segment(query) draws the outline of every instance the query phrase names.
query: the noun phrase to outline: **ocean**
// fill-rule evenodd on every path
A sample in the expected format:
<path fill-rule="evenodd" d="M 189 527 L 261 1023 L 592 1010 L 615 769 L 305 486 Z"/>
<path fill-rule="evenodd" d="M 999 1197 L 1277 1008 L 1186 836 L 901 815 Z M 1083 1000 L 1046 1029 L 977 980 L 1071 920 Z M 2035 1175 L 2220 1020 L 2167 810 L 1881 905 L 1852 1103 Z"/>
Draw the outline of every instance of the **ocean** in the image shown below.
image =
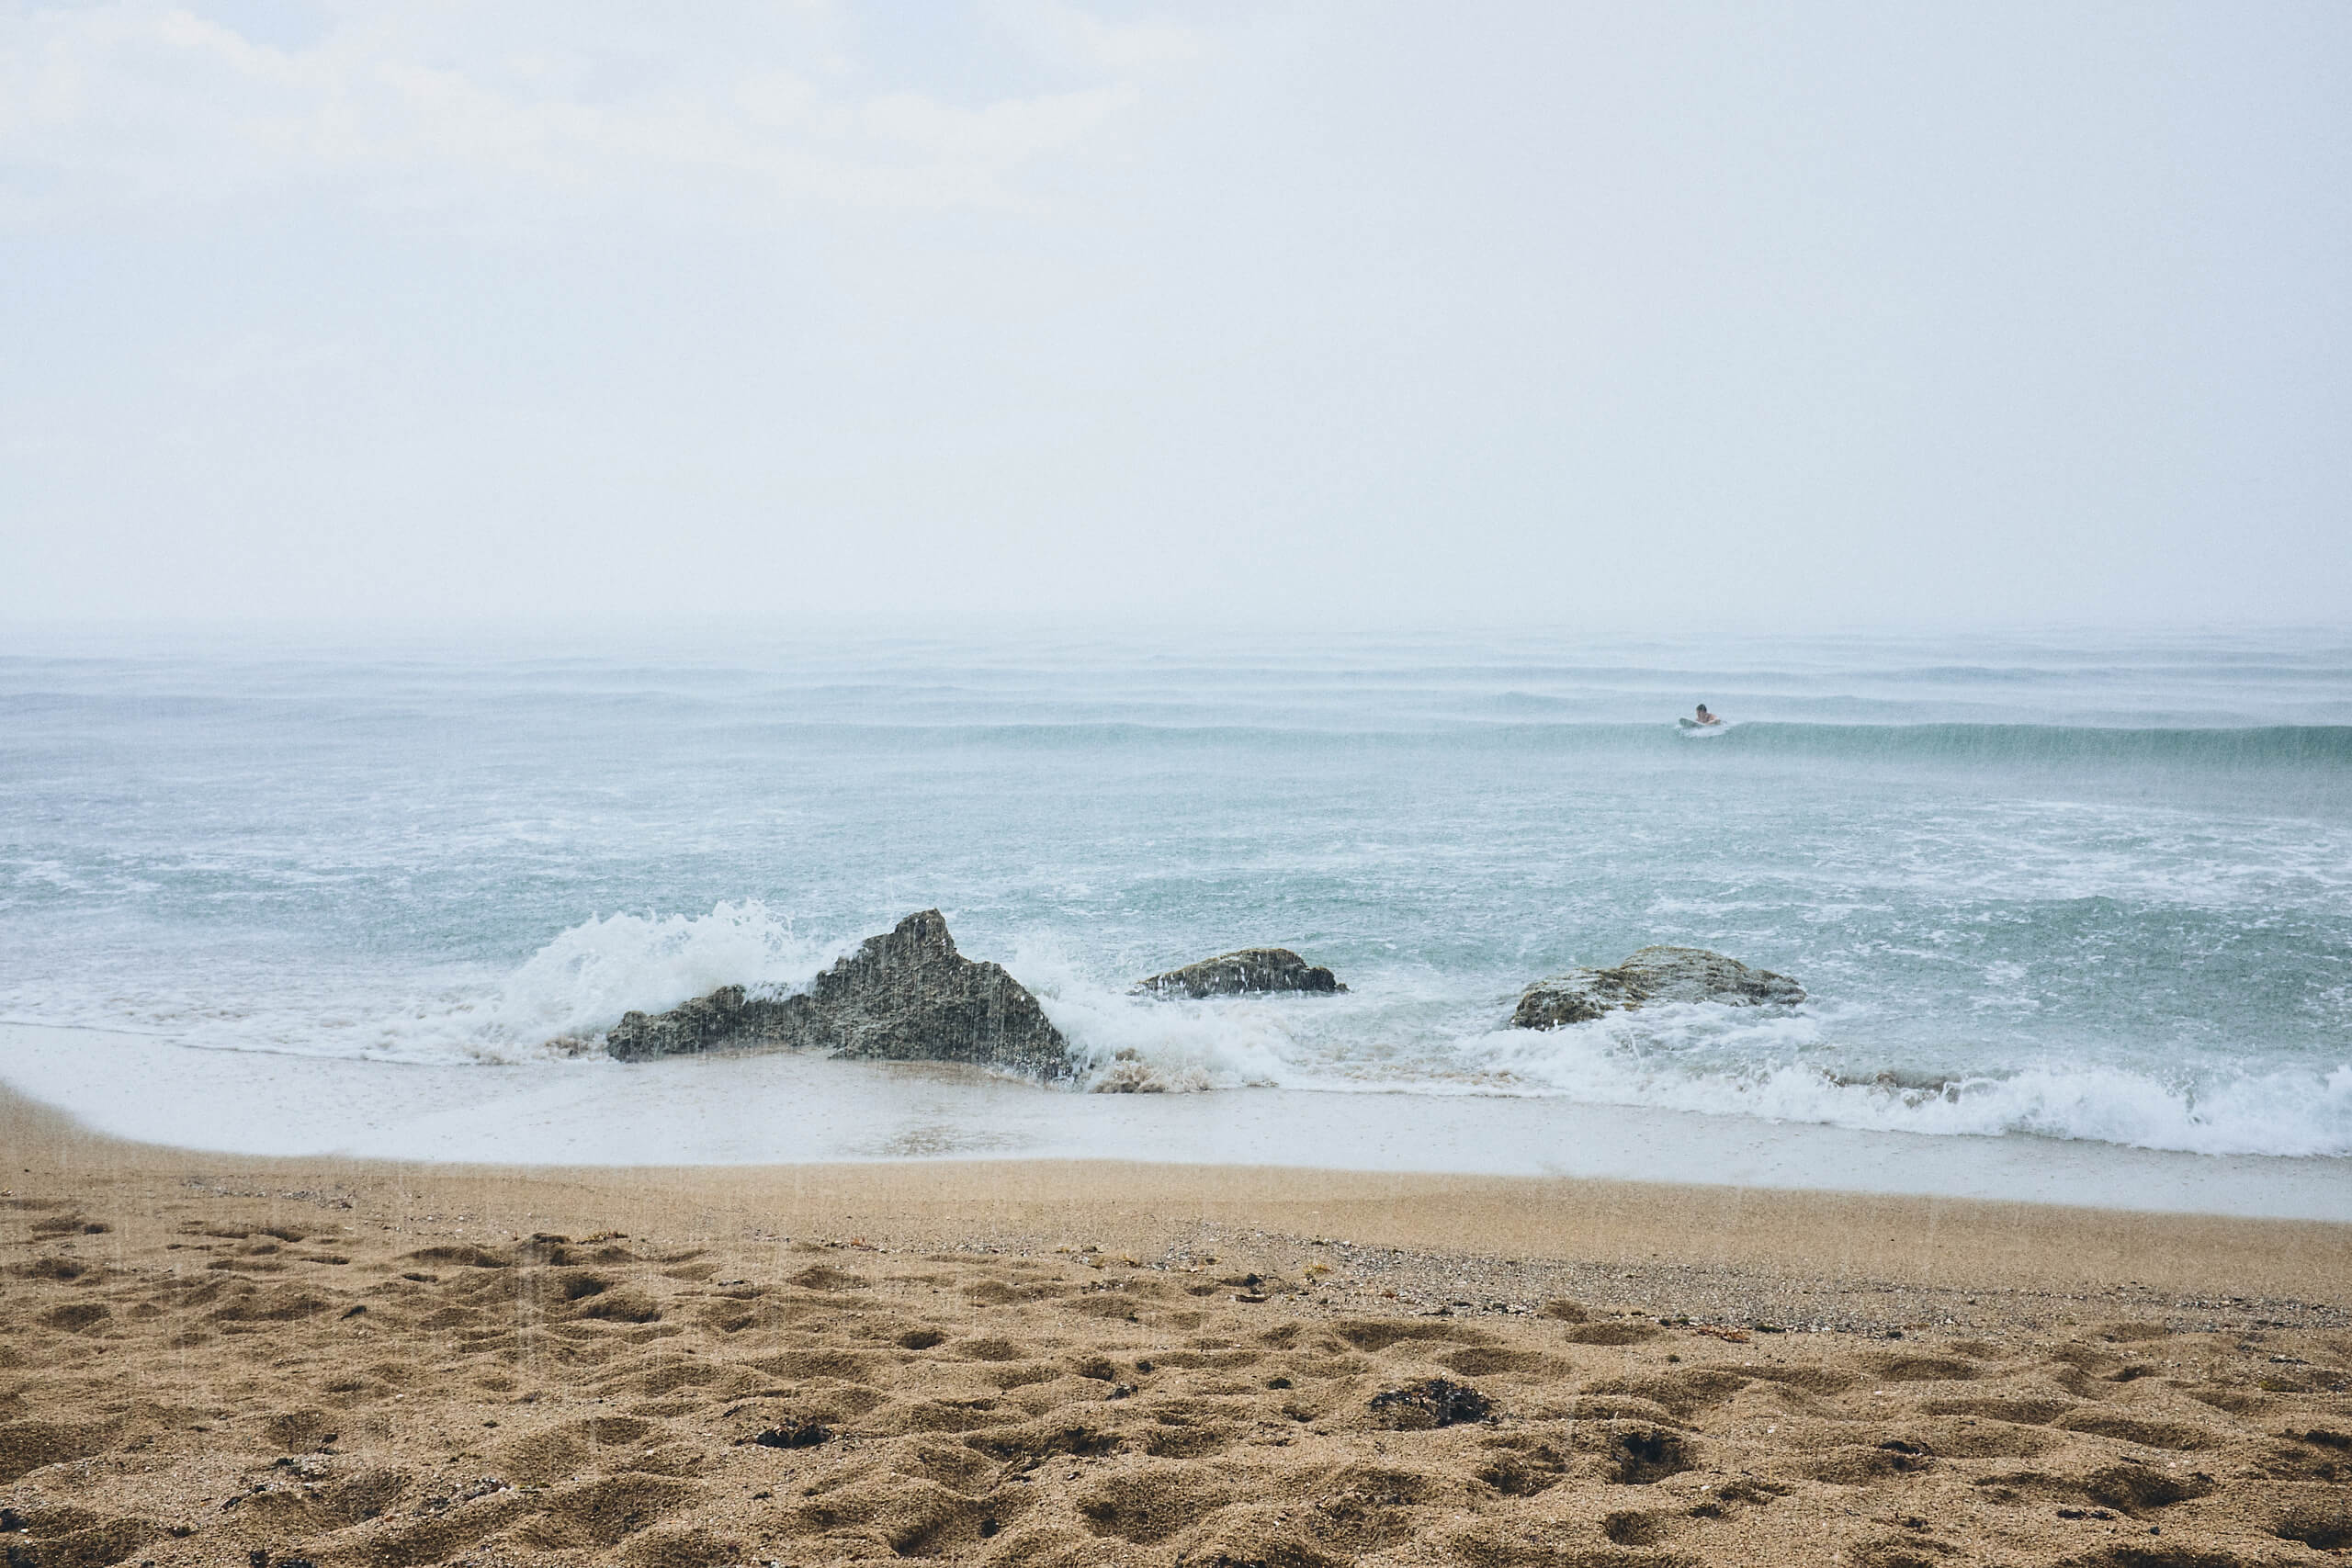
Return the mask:
<path fill-rule="evenodd" d="M 192 1066 L 257 1054 L 495 1072 L 500 1082 L 628 1081 L 597 1040 L 626 1009 L 659 1010 L 727 982 L 790 986 L 915 908 L 940 907 L 966 954 L 1002 962 L 1071 1039 L 1088 1071 L 1229 1106 L 1267 1089 L 1308 1095 L 1342 1123 L 1352 1096 L 1542 1100 L 1701 1119 L 2282 1158 L 2352 1156 L 2352 634 L 2069 634 L 1588 641 L 1534 633 L 1310 639 L 720 631 L 560 636 L 119 633 L 17 628 L 0 638 L 0 1021 L 145 1036 Z M 1810 998 L 1793 1010 L 1670 1006 L 1545 1032 L 1503 1027 L 1527 982 L 1657 942 L 1703 946 L 1798 979 Z M 1275 943 L 1337 970 L 1346 996 L 1156 1002 L 1127 994 L 1136 977 L 1236 947 Z M 1695 739 L 1674 722 L 1703 700 L 1730 725 Z"/>

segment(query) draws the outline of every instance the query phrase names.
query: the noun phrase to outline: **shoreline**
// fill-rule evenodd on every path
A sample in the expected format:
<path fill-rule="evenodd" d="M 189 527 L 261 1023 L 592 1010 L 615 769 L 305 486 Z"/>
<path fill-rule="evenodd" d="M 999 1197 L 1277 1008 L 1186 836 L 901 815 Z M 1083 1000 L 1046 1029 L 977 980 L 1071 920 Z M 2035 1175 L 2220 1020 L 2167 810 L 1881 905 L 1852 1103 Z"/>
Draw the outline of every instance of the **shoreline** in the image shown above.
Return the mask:
<path fill-rule="evenodd" d="M 1169 1095 L 1069 1094 L 940 1064 L 873 1064 L 777 1054 L 623 1065 L 603 1062 L 454 1066 L 203 1049 L 115 1032 L 0 1023 L 0 1086 L 129 1141 L 256 1157 L 324 1157 L 544 1168 L 813 1166 L 904 1162 L 1085 1161 L 1599 1180 L 2045 1203 L 2087 1208 L 2321 1221 L 2352 1220 L 2352 1158 L 2185 1154 L 2068 1139 L 1869 1131 L 1747 1117 L 1588 1104 L 1550 1097 L 1438 1096 L 1261 1089 Z"/>
<path fill-rule="evenodd" d="M 2067 1292 L 2120 1285 L 2162 1293 L 2352 1301 L 2352 1221 L 2262 1217 L 1933 1195 L 1587 1178 L 1108 1160 L 963 1159 L 756 1165 L 514 1165 L 311 1156 L 257 1156 L 119 1140 L 0 1087 L 0 1144 L 28 1175 L 42 1168 L 96 1187 L 175 1180 L 189 1191 L 312 1207 L 379 1190 L 432 1207 L 422 1222 L 513 1236 L 617 1214 L 651 1225 L 690 1211 L 699 1230 L 783 1236 L 958 1228 L 1048 1250 L 1077 1226 L 1125 1251 L 1165 1249 L 1204 1227 L 1353 1240 L 1467 1257 L 1581 1261 L 1637 1270 L 1684 1266 L 1818 1283 L 1864 1280 L 1926 1289 Z"/>

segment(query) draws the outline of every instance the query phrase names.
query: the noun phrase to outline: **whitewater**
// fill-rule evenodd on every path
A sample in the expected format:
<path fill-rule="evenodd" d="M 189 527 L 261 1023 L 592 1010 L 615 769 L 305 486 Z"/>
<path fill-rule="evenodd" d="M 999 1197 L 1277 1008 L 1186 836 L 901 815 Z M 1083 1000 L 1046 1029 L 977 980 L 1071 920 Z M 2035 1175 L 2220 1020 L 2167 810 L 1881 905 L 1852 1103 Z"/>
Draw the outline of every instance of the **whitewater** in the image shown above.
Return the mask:
<path fill-rule="evenodd" d="M 1314 642 L 693 633 L 594 645 L 584 638 L 210 637 L 16 629 L 0 647 L 0 1021 L 142 1036 L 195 1063 L 267 1055 L 406 1066 L 555 1086 L 632 1072 L 600 1056 L 609 1024 L 729 983 L 790 987 L 914 908 L 943 908 L 965 953 L 1003 962 L 1075 1044 L 1082 1088 L 1136 1084 L 1239 1106 L 1256 1090 L 1316 1095 L 1340 1118 L 1366 1096 L 1528 1100 L 1885 1133 L 2084 1142 L 2210 1156 L 2341 1159 L 2352 1145 L 2352 637 L 2325 633 L 1604 643 L 1529 635 Z M 1522 985 L 1659 942 L 1709 947 L 1799 979 L 1811 998 L 1797 1010 L 1665 1007 L 1540 1033 L 1502 1027 Z M 1340 972 L 1346 996 L 1167 1002 L 1127 995 L 1136 977 L 1242 945 L 1284 944 Z M 1674 723 L 1702 700 L 1734 723 L 1695 745 Z"/>

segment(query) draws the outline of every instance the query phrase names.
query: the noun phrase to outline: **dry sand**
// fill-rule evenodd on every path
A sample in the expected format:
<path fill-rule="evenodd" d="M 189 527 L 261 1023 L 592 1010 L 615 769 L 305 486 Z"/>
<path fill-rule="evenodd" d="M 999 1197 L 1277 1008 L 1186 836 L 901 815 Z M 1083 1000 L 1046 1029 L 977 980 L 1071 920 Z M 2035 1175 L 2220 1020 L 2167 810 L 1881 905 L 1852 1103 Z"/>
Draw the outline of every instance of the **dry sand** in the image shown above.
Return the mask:
<path fill-rule="evenodd" d="M 930 1558 L 979 1562 L 1260 1564 L 2075 1563 L 2150 1568 L 2339 1562 L 2352 1539 L 2352 1227 L 1721 1189 L 1095 1165 L 922 1165 L 754 1169 L 526 1171 L 225 1158 L 99 1141 L 14 1101 L 1 1106 L 0 1535 L 10 1564 L 808 1563 Z"/>

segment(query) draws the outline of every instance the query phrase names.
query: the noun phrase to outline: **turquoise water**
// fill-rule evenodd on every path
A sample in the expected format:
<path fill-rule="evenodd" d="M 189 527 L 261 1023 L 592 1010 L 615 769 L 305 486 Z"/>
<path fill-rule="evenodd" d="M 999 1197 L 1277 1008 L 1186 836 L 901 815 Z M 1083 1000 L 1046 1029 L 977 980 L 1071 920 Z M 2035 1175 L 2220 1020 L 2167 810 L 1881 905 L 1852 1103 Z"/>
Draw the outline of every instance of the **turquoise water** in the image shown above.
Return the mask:
<path fill-rule="evenodd" d="M 2352 637 L 1863 639 L 1627 646 L 1521 637 L 1177 646 L 1134 639 L 676 637 L 589 651 L 586 643 L 183 641 L 18 632 L 0 655 L 0 1014 L 16 1021 L 142 1029 L 195 1045 L 427 1061 L 562 1065 L 627 1007 L 660 1008 L 729 980 L 789 984 L 914 908 L 941 906 L 967 953 L 1004 962 L 1098 1066 L 1126 1051 L 1163 1088 L 1532 1095 L 1935 1133 L 2031 1134 L 2216 1153 L 2352 1154 Z M 1527 980 L 1662 941 L 1710 946 L 1799 978 L 1813 998 L 1792 1013 L 1679 1007 L 1543 1034 L 1498 1027 Z M 1240 944 L 1288 944 L 1340 972 L 1347 998 L 1142 1004 L 1124 995 L 1133 977 Z M 1672 721 L 1702 699 L 1734 724 L 1691 740 Z"/>

